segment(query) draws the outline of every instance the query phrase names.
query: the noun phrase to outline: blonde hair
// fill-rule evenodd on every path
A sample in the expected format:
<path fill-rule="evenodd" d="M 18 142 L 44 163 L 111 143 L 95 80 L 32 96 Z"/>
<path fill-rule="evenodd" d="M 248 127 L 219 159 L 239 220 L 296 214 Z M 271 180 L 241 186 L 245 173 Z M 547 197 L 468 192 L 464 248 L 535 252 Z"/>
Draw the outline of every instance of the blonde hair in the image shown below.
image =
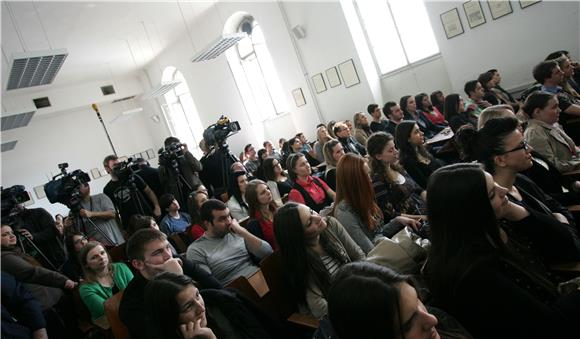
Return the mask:
<path fill-rule="evenodd" d="M 479 130 L 483 128 L 487 122 L 487 121 L 503 117 L 514 117 L 515 113 L 513 110 L 512 106 L 503 104 L 501 105 L 495 105 L 484 109 L 480 115 L 478 119 L 478 124 L 477 129 Z"/>

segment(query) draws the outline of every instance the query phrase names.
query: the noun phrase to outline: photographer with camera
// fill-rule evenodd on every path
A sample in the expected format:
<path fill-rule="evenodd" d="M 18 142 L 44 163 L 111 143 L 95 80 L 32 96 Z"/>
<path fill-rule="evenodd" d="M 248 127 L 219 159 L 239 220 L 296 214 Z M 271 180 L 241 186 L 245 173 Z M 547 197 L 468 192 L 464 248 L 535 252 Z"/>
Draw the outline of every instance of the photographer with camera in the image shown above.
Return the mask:
<path fill-rule="evenodd" d="M 164 149 L 160 150 L 159 155 L 159 177 L 165 194 L 173 194 L 181 206 L 187 206 L 187 199 L 192 190 L 193 186 L 201 184 L 199 177 L 199 173 L 203 168 L 201 162 L 196 159 L 191 152 L 188 151 L 186 144 L 182 144 L 178 138 L 170 136 L 164 140 Z"/>
<path fill-rule="evenodd" d="M 123 229 L 127 230 L 130 217 L 135 214 L 149 215 L 159 219 L 161 212 L 157 198 L 153 191 L 146 184 L 140 176 L 134 173 L 129 162 L 119 162 L 118 157 L 114 155 L 109 155 L 104 159 L 103 164 L 107 172 L 111 175 L 111 179 L 103 189 L 103 193 L 109 197 L 115 206 L 121 218 Z"/>

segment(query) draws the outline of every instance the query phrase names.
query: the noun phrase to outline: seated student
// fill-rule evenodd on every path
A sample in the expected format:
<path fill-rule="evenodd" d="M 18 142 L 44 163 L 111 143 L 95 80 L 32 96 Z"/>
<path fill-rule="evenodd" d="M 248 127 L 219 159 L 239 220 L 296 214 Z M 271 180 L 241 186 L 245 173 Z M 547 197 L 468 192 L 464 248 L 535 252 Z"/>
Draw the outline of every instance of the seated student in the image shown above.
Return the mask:
<path fill-rule="evenodd" d="M 164 233 L 169 236 L 175 233 L 179 233 L 183 232 L 190 226 L 191 222 L 191 217 L 186 213 L 180 211 L 180 207 L 179 203 L 172 194 L 165 194 L 159 198 L 160 207 L 166 214 L 161 221 L 159 228 Z"/>
<path fill-rule="evenodd" d="M 423 133 L 424 133 L 427 139 L 431 138 L 444 128 L 434 124 L 428 119 L 418 112 L 417 105 L 414 97 L 408 95 L 402 97 L 399 103 L 400 107 L 404 114 L 403 120 L 415 120 Z"/>
<path fill-rule="evenodd" d="M 141 229 L 152 229 L 160 231 L 159 227 L 156 222 L 154 218 L 137 214 L 132 216 L 129 222 L 129 230 L 127 236 L 130 237 L 136 232 Z M 170 242 L 170 248 L 173 255 L 176 256 L 179 254 L 175 248 Z"/>
<path fill-rule="evenodd" d="M 558 121 L 562 126 L 564 130 L 576 143 L 580 143 L 580 130 L 568 122 L 572 119 L 580 116 L 580 101 L 578 101 L 563 90 L 560 85 L 563 81 L 564 75 L 557 62 L 553 60 L 542 62 L 535 66 L 533 70 L 534 79 L 542 86 L 538 88 L 542 91 L 556 95 L 558 99 L 558 105 L 561 111 Z"/>
<path fill-rule="evenodd" d="M 127 240 L 127 255 L 133 269 L 137 272 L 134 278 L 125 289 L 119 308 L 119 316 L 121 320 L 127 327 L 132 338 L 147 338 L 147 328 L 143 325 L 151 320 L 146 317 L 145 310 L 146 305 L 144 300 L 145 288 L 149 281 L 156 275 L 163 272 L 171 272 L 179 275 L 184 274 L 196 280 L 199 284 L 199 289 L 212 288 L 221 288 L 221 284 L 197 265 L 189 260 L 183 260 L 172 256 L 169 243 L 165 234 L 155 229 L 148 228 L 139 230 Z"/>
<path fill-rule="evenodd" d="M 439 112 L 442 113 L 444 112 L 444 104 L 445 96 L 442 91 L 438 90 L 436 90 L 430 94 L 430 100 L 433 106 L 438 109 Z"/>
<path fill-rule="evenodd" d="M 375 198 L 379 207 L 383 213 L 385 220 L 389 220 L 401 215 L 421 215 L 425 214 L 425 205 L 424 200 L 425 192 L 404 170 L 398 163 L 398 151 L 395 146 L 393 136 L 383 132 L 377 132 L 371 136 L 367 142 L 370 157 L 369 162 Z"/>
<path fill-rule="evenodd" d="M 192 218 L 190 227 L 187 231 L 189 235 L 193 241 L 197 239 L 202 236 L 205 231 L 201 217 L 200 211 L 203 203 L 209 199 L 208 192 L 204 185 L 193 186 L 193 191 L 190 195 L 188 199 L 188 204 L 191 217 Z"/>
<path fill-rule="evenodd" d="M 517 237 L 520 242 L 528 244 L 532 251 L 537 252 L 541 260 L 549 263 L 576 260 L 580 259 L 580 239 L 572 216 L 568 210 L 546 194 L 530 180 L 517 172 L 529 168 L 532 164 L 530 149 L 522 134 L 518 129 L 518 121 L 513 117 L 507 117 L 489 120 L 482 129 L 476 132 L 465 129 L 459 134 L 469 134 L 462 138 L 471 159 L 475 159 L 482 163 L 487 171 L 492 175 L 495 182 L 507 189 L 507 198 L 512 202 L 524 207 L 531 216 L 517 223 L 508 223 L 507 228 L 512 236 Z M 565 235 L 564 240 L 557 242 L 550 241 L 547 232 L 552 232 Z"/>
<path fill-rule="evenodd" d="M 231 213 L 233 218 L 237 220 L 241 220 L 248 217 L 248 208 L 247 204 L 244 199 L 245 190 L 247 185 L 248 180 L 245 172 L 237 171 L 232 174 L 232 184 L 229 190 L 230 199 L 227 201 L 227 205 Z"/>
<path fill-rule="evenodd" d="M 224 339 L 285 338 L 284 331 L 272 324 L 270 319 L 244 298 L 240 298 L 237 293 L 232 290 L 198 290 L 194 281 L 185 275 L 180 275 L 169 272 L 160 274 L 150 281 L 145 289 L 145 305 L 146 317 L 151 320 L 147 325 L 147 336 L 143 338 L 188 339 L 198 338 L 211 339 Z"/>
<path fill-rule="evenodd" d="M 251 144 L 247 144 L 244 148 L 244 155 L 246 160 L 243 163 L 248 173 L 252 174 L 252 176 L 257 169 L 259 165 L 259 162 L 255 148 Z"/>
<path fill-rule="evenodd" d="M 495 82 L 493 73 L 486 72 L 480 74 L 477 80 L 482 85 L 484 92 L 483 100 L 488 102 L 492 105 L 506 104 L 492 91 Z"/>
<path fill-rule="evenodd" d="M 383 107 L 383 113 L 387 116 L 389 124 L 387 126 L 383 131 L 389 133 L 393 135 L 395 134 L 396 127 L 403 121 L 404 114 L 402 109 L 394 101 L 388 101 Z"/>
<path fill-rule="evenodd" d="M 203 236 L 198 239 L 188 247 L 186 255 L 188 259 L 200 265 L 200 267 L 212 275 L 225 286 L 241 275 L 248 277 L 255 273 L 259 268 L 252 261 L 250 253 L 260 260 L 272 253 L 272 247 L 265 241 L 260 239 L 238 224 L 237 220 L 230 218 L 230 211 L 224 203 L 215 199 L 210 199 L 202 205 L 201 214 L 206 230 Z"/>
<path fill-rule="evenodd" d="M 89 310 L 93 322 L 100 320 L 100 318 L 105 316 L 104 302 L 115 294 L 124 289 L 133 278 L 133 274 L 127 266 L 123 262 L 116 263 L 112 263 L 109 254 L 101 244 L 97 242 L 90 242 L 82 248 L 79 257 L 83 271 L 85 280 L 80 286 L 79 293 L 82 300 Z"/>
<path fill-rule="evenodd" d="M 267 181 L 266 183 L 270 190 L 273 196 L 274 201 L 275 201 L 280 205 L 282 205 L 282 197 L 287 196 L 292 189 L 292 184 L 285 174 L 282 168 L 280 161 L 276 159 L 269 158 L 264 161 L 264 171 Z"/>
<path fill-rule="evenodd" d="M 83 276 L 82 268 L 79 262 L 78 255 L 80 251 L 88 242 L 87 236 L 80 232 L 73 231 L 68 234 L 65 238 L 65 244 L 67 252 L 67 261 L 62 265 L 61 272 L 66 275 L 70 279 L 77 282 L 82 280 Z"/>
<path fill-rule="evenodd" d="M 332 139 L 327 130 L 325 125 L 323 123 L 321 126 L 317 127 L 317 140 L 314 145 L 314 149 L 316 154 L 316 158 L 320 163 L 324 162 L 323 148 L 324 144 Z"/>
<path fill-rule="evenodd" d="M 444 113 L 445 117 L 454 133 L 458 133 L 457 132 L 461 126 L 469 124 L 476 129 L 477 126 L 478 118 L 470 111 L 465 110 L 464 102 L 460 95 L 455 93 L 453 94 L 449 94 L 445 99 L 445 106 Z"/>
<path fill-rule="evenodd" d="M 553 94 L 545 92 L 534 92 L 528 96 L 524 105 L 524 111 L 530 118 L 525 134 L 526 139 L 535 150 L 549 160 L 560 172 L 564 173 L 580 169 L 580 149 L 568 135 L 561 128 L 557 123 L 559 116 L 558 97 Z"/>
<path fill-rule="evenodd" d="M 447 126 L 448 124 L 443 115 L 437 108 L 433 106 L 430 100 L 428 95 L 425 93 L 421 93 L 417 95 L 416 94 L 415 99 L 417 109 L 422 116 L 430 121 L 435 125 L 439 127 L 443 126 Z"/>
<path fill-rule="evenodd" d="M 246 190 L 245 196 L 249 206 L 249 214 L 252 219 L 247 225 L 246 227 L 251 233 L 259 238 L 268 242 L 274 251 L 277 249 L 277 245 L 275 241 L 273 230 L 273 218 L 278 208 L 277 203 L 273 200 L 273 196 L 265 182 L 258 179 L 254 179 L 248 183 Z"/>
<path fill-rule="evenodd" d="M 324 176 L 324 180 L 333 191 L 337 190 L 336 189 L 336 167 L 338 162 L 345 154 L 342 144 L 338 140 L 334 139 L 326 144 L 324 148 L 324 154 L 326 165 Z"/>
<path fill-rule="evenodd" d="M 568 57 L 563 55 L 555 59 L 563 73 L 563 78 L 560 84 L 564 92 L 565 92 L 575 99 L 580 99 L 580 93 L 570 85 L 574 83 L 573 77 L 575 72 L 571 61 Z"/>
<path fill-rule="evenodd" d="M 366 140 L 370 135 L 372 133 L 367 116 L 363 112 L 359 112 L 354 115 L 353 119 L 355 128 L 354 133 L 354 137 L 356 141 L 362 145 L 366 144 Z"/>
<path fill-rule="evenodd" d="M 312 167 L 317 166 L 321 163 L 316 159 L 316 153 L 308 141 L 305 135 L 301 132 L 300 132 L 295 135 L 295 138 L 299 139 L 300 141 L 301 148 L 300 150 L 296 150 L 295 153 L 299 152 L 305 155 L 309 163 L 310 163 Z"/>
<path fill-rule="evenodd" d="M 404 121 L 397 126 L 395 137 L 396 145 L 399 151 L 399 161 L 403 166 L 409 175 L 413 178 L 416 183 L 425 189 L 429 177 L 431 173 L 443 165 L 441 161 L 433 157 L 425 147 L 425 141 L 423 135 L 415 121 Z"/>
<path fill-rule="evenodd" d="M 540 266 L 527 263 L 514 248 L 510 239 L 499 227 L 497 219 L 509 218 L 514 220 L 525 218 L 526 210 L 506 199 L 507 190 L 493 182 L 493 177 L 475 164 L 457 164 L 444 167 L 434 173 L 429 183 L 427 198 L 432 245 L 428 260 L 423 271 L 433 298 L 433 304 L 452 314 L 475 338 L 572 338 L 578 335 L 575 323 L 580 311 L 580 292 L 576 291 L 566 296 L 561 296 Z"/>
<path fill-rule="evenodd" d="M 336 219 L 331 217 L 323 218 L 305 205 L 293 203 L 288 203 L 279 209 L 274 218 L 274 233 L 281 252 L 282 260 L 288 274 L 288 278 L 293 288 L 290 292 L 299 303 L 301 313 L 320 318 L 327 313 L 327 304 L 326 299 L 331 278 L 339 267 L 349 262 L 361 260 L 365 258 L 364 254 Z"/>
<path fill-rule="evenodd" d="M 569 59 L 574 72 L 573 71 L 572 78 L 570 84 L 573 88 L 575 90 L 580 93 L 580 64 L 573 59 L 570 55 L 568 51 L 564 50 L 561 50 L 550 53 L 544 60 L 552 60 L 557 59 L 563 56 L 567 57 Z"/>
<path fill-rule="evenodd" d="M 381 108 L 376 104 L 370 104 L 367 108 L 367 112 L 371 115 L 372 119 L 370 123 L 369 127 L 372 132 L 382 131 L 386 131 L 386 129 L 389 124 L 388 120 L 384 119 L 381 113 Z"/>
<path fill-rule="evenodd" d="M 484 88 L 481 83 L 477 80 L 472 80 L 465 83 L 464 90 L 468 97 L 465 101 L 465 110 L 473 112 L 478 117 L 482 110 L 492 105 L 483 99 L 485 93 Z"/>
<path fill-rule="evenodd" d="M 363 145 L 358 142 L 352 138 L 351 129 L 343 122 L 339 122 L 334 125 L 334 133 L 337 139 L 342 145 L 345 153 L 353 153 L 361 155 L 366 155 L 366 151 Z"/>
<path fill-rule="evenodd" d="M 376 203 L 373 196 L 368 193 L 372 191 L 372 186 L 369 175 L 370 170 L 366 162 L 362 157 L 352 154 L 346 154 L 339 160 L 337 168 L 337 183 L 336 202 L 333 209 L 332 214 L 344 227 L 351 237 L 366 255 L 374 246 L 375 242 L 383 237 L 391 237 L 404 227 L 408 226 L 418 229 L 420 225 L 418 221 L 401 216 L 397 216 L 387 224 L 384 224 L 382 212 Z"/>
<path fill-rule="evenodd" d="M 507 91 L 500 86 L 501 79 L 501 75 L 497 69 L 491 69 L 486 72 L 492 74 L 492 85 L 490 89 L 492 93 L 496 96 L 501 103 L 509 105 L 513 107 L 514 111 L 519 111 L 520 103 Z"/>
<path fill-rule="evenodd" d="M 256 179 L 264 180 L 264 175 L 263 164 L 264 160 L 268 157 L 266 149 L 260 149 L 258 152 L 258 159 L 259 163 L 258 168 L 254 171 L 254 175 Z"/>
<path fill-rule="evenodd" d="M 305 204 L 314 210 L 319 211 L 328 206 L 334 201 L 335 195 L 334 191 L 321 179 L 311 176 L 311 167 L 303 154 L 292 154 L 288 159 L 287 167 L 290 178 L 293 182 L 293 188 L 288 195 L 289 201 Z"/>
<path fill-rule="evenodd" d="M 46 310 L 56 305 L 63 295 L 62 289 L 73 289 L 76 285 L 76 283 L 60 273 L 44 268 L 31 256 L 22 252 L 17 246 L 17 239 L 12 229 L 9 225 L 3 223 L 0 230 L 1 240 L 1 265 L 2 271 L 12 275 L 19 281 L 25 284 L 25 286 L 40 303 L 43 310 Z"/>
<path fill-rule="evenodd" d="M 464 328 L 448 315 L 438 309 L 431 307 L 426 307 L 422 302 L 414 282 L 410 276 L 402 275 L 388 268 L 372 263 L 361 261 L 344 265 L 336 274 L 330 287 L 328 300 L 329 320 L 337 338 L 346 339 L 371 338 L 381 339 L 402 338 L 471 338 Z"/>

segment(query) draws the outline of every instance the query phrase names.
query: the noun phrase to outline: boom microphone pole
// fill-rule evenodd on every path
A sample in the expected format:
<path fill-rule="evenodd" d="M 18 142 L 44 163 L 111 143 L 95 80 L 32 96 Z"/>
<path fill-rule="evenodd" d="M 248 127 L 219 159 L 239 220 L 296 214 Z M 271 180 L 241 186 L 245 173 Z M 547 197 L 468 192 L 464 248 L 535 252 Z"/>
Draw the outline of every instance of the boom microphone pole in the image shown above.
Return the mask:
<path fill-rule="evenodd" d="M 109 142 L 112 148 L 114 154 L 117 155 L 117 153 L 112 142 L 109 134 L 98 109 L 97 104 L 94 103 L 91 105 L 93 110 L 95 111 L 98 118 L 104 129 Z"/>

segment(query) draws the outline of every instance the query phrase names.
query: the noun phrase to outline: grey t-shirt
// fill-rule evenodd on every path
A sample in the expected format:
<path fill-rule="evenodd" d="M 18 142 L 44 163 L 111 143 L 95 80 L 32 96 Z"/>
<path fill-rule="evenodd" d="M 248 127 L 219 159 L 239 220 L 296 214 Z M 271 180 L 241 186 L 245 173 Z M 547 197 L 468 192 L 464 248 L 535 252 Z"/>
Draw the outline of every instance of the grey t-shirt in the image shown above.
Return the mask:
<path fill-rule="evenodd" d="M 191 260 L 199 264 L 201 268 L 211 274 L 225 286 L 239 276 L 249 277 L 259 269 L 252 261 L 244 240 L 240 235 L 229 233 L 222 238 L 210 238 L 205 234 L 203 235 L 188 247 L 186 254 L 187 259 Z M 260 259 L 272 253 L 272 248 L 267 242 L 263 241 L 260 248 L 253 254 Z"/>
<path fill-rule="evenodd" d="M 92 217 L 91 220 L 113 241 L 118 245 L 124 243 L 125 241 L 117 223 L 115 218 L 110 219 L 96 218 Z M 81 208 L 94 212 L 115 211 L 113 203 L 109 197 L 101 193 L 90 197 L 88 202 L 81 201 Z M 83 226 L 80 227 L 80 231 L 84 232 L 87 236 L 95 239 L 105 244 L 109 243 L 97 229 L 90 223 L 85 221 Z"/>

